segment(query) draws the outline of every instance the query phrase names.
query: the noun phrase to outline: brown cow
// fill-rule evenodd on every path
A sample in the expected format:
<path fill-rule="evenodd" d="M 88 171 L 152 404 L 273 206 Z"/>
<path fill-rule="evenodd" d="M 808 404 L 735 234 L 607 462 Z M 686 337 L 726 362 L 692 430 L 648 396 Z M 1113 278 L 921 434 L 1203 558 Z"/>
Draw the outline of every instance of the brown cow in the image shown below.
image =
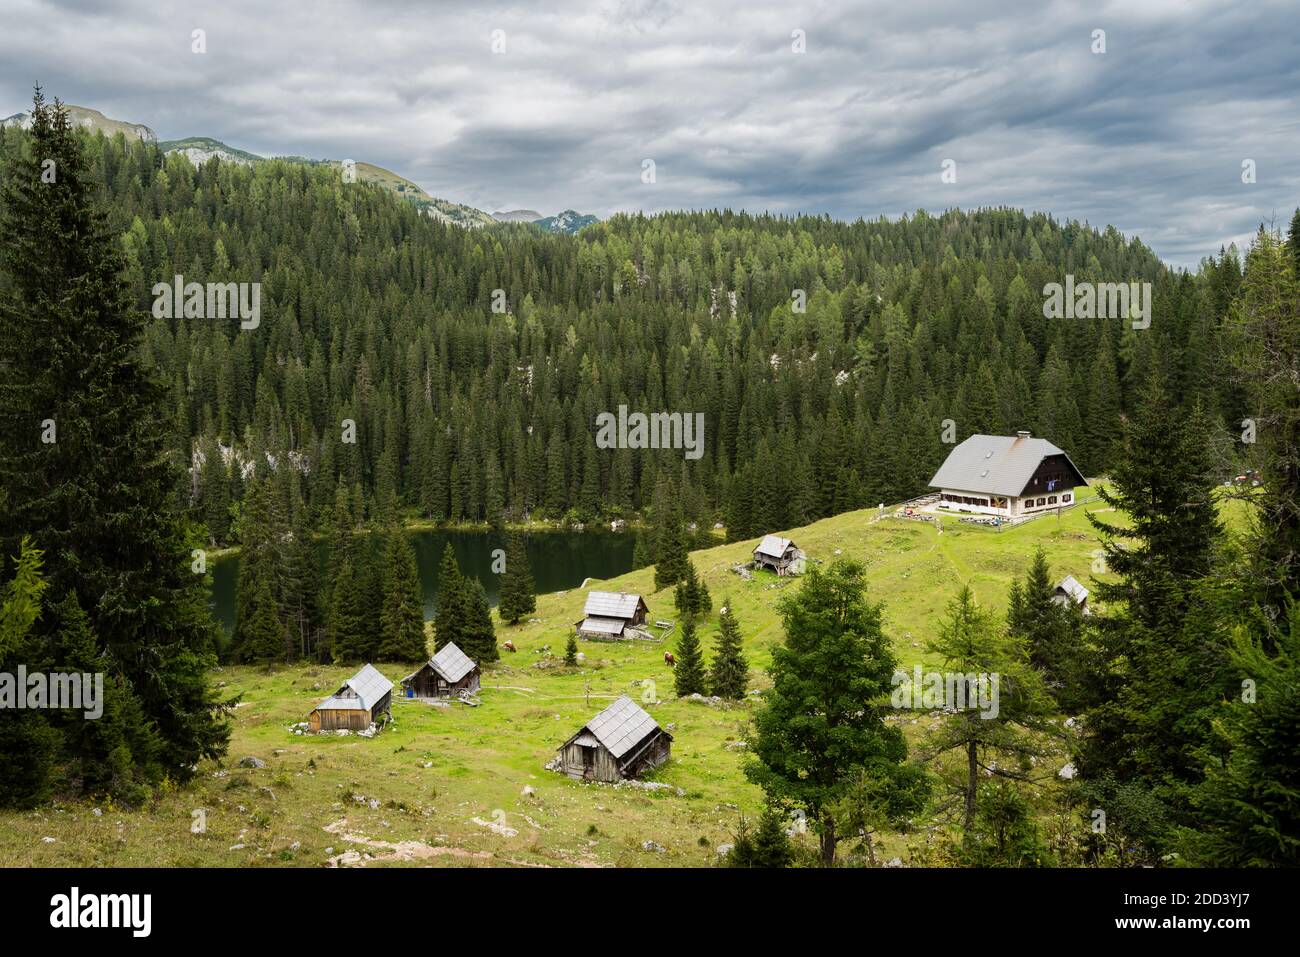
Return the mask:
<path fill-rule="evenodd" d="M 503 643 L 503 647 L 508 651 L 512 653 L 518 651 L 512 640 L 508 640 Z"/>
<path fill-rule="evenodd" d="M 675 667 L 675 658 L 672 652 L 664 652 L 664 660 L 666 664 L 670 667 Z"/>

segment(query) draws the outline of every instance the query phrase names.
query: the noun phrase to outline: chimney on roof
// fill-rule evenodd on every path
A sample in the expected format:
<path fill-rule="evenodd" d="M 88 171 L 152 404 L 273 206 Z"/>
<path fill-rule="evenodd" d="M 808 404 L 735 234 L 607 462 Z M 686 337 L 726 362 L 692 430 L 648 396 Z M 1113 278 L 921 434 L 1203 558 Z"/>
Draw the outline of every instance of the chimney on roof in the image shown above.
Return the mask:
<path fill-rule="evenodd" d="M 1031 437 L 1031 432 L 1027 430 L 1020 430 L 1016 432 L 1018 440 L 1027 439 Z"/>

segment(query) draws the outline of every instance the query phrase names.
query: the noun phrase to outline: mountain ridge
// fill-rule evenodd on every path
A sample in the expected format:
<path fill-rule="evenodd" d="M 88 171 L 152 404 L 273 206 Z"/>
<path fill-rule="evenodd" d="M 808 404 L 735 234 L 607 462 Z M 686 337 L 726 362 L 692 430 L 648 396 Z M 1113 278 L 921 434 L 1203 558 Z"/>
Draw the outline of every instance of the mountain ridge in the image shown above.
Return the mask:
<path fill-rule="evenodd" d="M 232 146 L 214 137 L 200 135 L 161 140 L 153 129 L 145 125 L 114 119 L 93 108 L 62 103 L 74 125 L 91 133 L 100 132 L 109 137 L 121 133 L 128 138 L 157 145 L 166 155 L 181 155 L 193 165 L 198 166 L 213 159 L 241 165 L 251 165 L 276 159 L 313 165 L 326 164 L 342 168 L 344 161 L 288 155 L 266 156 Z M 495 224 L 498 220 L 483 210 L 444 198 L 432 196 L 417 184 L 395 172 L 371 163 L 355 161 L 357 180 L 377 184 L 413 204 L 430 217 L 446 223 L 474 228 Z M 30 112 L 21 111 L 0 120 L 0 126 L 30 127 Z"/>

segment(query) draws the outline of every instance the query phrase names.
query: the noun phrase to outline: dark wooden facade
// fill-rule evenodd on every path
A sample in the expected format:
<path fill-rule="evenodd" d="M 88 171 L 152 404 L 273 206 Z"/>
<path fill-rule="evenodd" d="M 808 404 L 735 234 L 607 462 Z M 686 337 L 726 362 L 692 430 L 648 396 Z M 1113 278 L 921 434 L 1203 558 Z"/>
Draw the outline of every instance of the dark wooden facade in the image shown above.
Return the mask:
<path fill-rule="evenodd" d="M 456 682 L 449 682 L 434 668 L 430 662 L 426 662 L 422 667 L 402 681 L 403 687 L 408 697 L 423 698 L 447 698 L 457 696 L 462 693 L 476 694 L 480 689 L 481 669 L 476 666 L 466 675 Z"/>
<path fill-rule="evenodd" d="M 670 758 L 672 737 L 661 729 L 656 729 L 622 759 L 617 758 L 591 734 L 579 735 L 563 746 L 560 752 L 562 770 L 569 777 L 580 780 L 594 780 L 608 783 L 635 777 L 664 763 Z"/>

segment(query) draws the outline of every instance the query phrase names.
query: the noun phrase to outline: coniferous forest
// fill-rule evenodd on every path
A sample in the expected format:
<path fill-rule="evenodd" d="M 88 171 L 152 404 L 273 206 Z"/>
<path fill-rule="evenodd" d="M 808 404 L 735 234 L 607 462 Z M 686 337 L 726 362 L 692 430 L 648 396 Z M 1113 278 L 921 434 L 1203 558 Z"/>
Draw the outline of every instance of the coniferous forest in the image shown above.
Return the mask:
<path fill-rule="evenodd" d="M 849 222 L 721 210 L 614 216 L 568 236 L 508 222 L 474 229 L 438 221 L 379 185 L 348 182 L 332 167 L 285 160 L 192 163 L 153 144 L 79 131 L 38 93 L 30 129 L 0 128 L 0 672 L 65 668 L 106 675 L 103 716 L 91 723 L 57 710 L 0 710 L 0 805 L 23 809 L 103 797 L 137 809 L 226 758 L 239 699 L 221 675 L 282 675 L 292 665 L 313 681 L 292 694 L 328 695 L 335 686 L 318 668 L 376 662 L 419 666 L 452 643 L 482 669 L 485 693 L 531 693 L 539 675 L 582 676 L 567 697 L 585 708 L 613 654 L 563 625 L 518 656 L 512 638 L 556 611 L 536 596 L 520 527 L 631 522 L 654 619 L 673 617 L 660 680 L 630 686 L 648 708 L 668 697 L 745 712 L 743 778 L 763 804 L 715 857 L 732 866 L 836 865 L 855 840 L 854 859 L 875 865 L 883 834 L 949 829 L 916 863 L 967 866 L 1296 866 L 1300 851 L 1300 210 L 1286 225 L 1262 224 L 1249 248 L 1208 251 L 1196 270 L 1175 269 L 1120 232 L 1001 207 Z M 889 618 L 890 593 L 868 585 L 871 563 L 823 551 L 800 578 L 762 578 L 773 617 L 759 649 L 751 605 L 734 608 L 753 578 L 698 552 L 921 496 L 957 438 L 1021 430 L 1067 449 L 1102 505 L 1085 516 L 1097 549 L 1092 614 L 1053 597 L 1059 569 L 1038 546 L 995 602 L 961 581 L 919 652 L 959 673 L 1000 674 L 1004 699 L 991 720 L 950 708 L 907 736 L 881 703 L 901 662 L 893 634 L 918 625 Z M 410 523 L 499 529 L 506 569 L 498 610 L 448 546 L 441 559 L 438 615 L 426 630 L 416 558 L 405 530 Z M 704 415 L 703 452 L 598 448 L 596 416 L 621 408 Z M 1153 320 L 1045 317 L 1043 288 L 1069 274 L 1077 282 L 1151 283 Z M 261 283 L 259 321 L 156 316 L 156 284 Z M 225 640 L 206 609 L 205 556 L 237 546 L 240 560 L 234 635 Z M 1071 759 L 1052 832 L 1033 769 L 1064 748 Z M 781 824 L 793 808 L 817 837 L 801 851 Z M 552 703 L 509 720 L 549 724 Z M 1087 829 L 1091 809 L 1107 809 L 1106 829 Z M 759 654 L 766 667 L 760 695 L 750 669 Z M 642 834 L 623 843 L 657 854 Z"/>
<path fill-rule="evenodd" d="M 511 522 L 530 517 L 590 521 L 644 512 L 660 479 L 670 483 L 689 521 L 724 524 L 734 540 L 921 493 L 949 448 L 941 438 L 948 418 L 960 436 L 1028 429 L 1068 450 L 1086 476 L 1103 474 L 1113 465 L 1119 431 L 1153 365 L 1160 366 L 1179 409 L 1203 413 L 1227 433 L 1249 412 L 1243 390 L 1225 368 L 1221 340 L 1243 267 L 1236 249 L 1209 255 L 1196 275 L 1169 270 L 1137 239 L 1008 209 L 916 214 L 897 222 L 765 217 L 727 211 L 615 217 L 570 238 L 506 225 L 478 232 L 438 223 L 378 187 L 344 181 L 330 168 L 287 162 L 193 165 L 148 145 L 91 138 L 85 159 L 121 248 L 125 294 L 137 310 L 151 310 L 156 282 L 262 282 L 261 323 L 248 330 L 237 320 L 150 320 L 141 350 L 165 385 L 173 453 L 194 466 L 190 501 L 213 547 L 235 543 L 249 485 L 270 478 L 284 507 L 316 527 L 343 488 L 362 519 L 382 524 L 398 513 L 450 523 Z M 1151 281 L 1157 323 L 1140 332 L 1114 319 L 1045 320 L 1041 289 L 1068 273 L 1083 281 Z M 708 426 L 698 460 L 672 450 L 599 454 L 593 421 L 618 407 L 704 413 Z M 25 133 L 3 129 L 6 157 L 23 152 Z M 345 419 L 355 423 L 355 443 L 342 441 Z"/>

